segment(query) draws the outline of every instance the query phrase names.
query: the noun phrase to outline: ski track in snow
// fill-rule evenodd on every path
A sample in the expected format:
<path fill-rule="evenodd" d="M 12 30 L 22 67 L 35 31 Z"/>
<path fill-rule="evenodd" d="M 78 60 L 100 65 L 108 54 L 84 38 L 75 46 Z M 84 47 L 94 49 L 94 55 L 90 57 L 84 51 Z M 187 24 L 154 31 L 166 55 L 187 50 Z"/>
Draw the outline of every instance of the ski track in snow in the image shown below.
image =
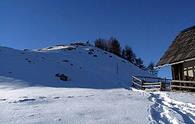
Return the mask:
<path fill-rule="evenodd" d="M 171 99 L 166 93 L 150 93 L 150 97 L 148 99 L 155 104 L 151 105 L 149 109 L 148 110 L 150 114 L 149 117 L 150 122 L 153 124 L 195 124 L 195 104 L 187 103 L 182 102 Z"/>

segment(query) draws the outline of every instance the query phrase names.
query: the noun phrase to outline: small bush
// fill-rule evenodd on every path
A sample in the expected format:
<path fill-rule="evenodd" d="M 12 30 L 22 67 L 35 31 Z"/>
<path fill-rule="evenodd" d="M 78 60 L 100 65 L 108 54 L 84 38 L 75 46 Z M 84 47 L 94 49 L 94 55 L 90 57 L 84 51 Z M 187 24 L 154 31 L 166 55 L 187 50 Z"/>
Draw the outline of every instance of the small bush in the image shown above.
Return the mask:
<path fill-rule="evenodd" d="M 97 57 L 97 55 L 92 55 L 95 57 Z"/>
<path fill-rule="evenodd" d="M 69 62 L 69 60 L 64 60 L 61 62 Z"/>
<path fill-rule="evenodd" d="M 31 51 L 29 49 L 25 49 L 22 51 Z"/>
<path fill-rule="evenodd" d="M 32 63 L 32 61 L 27 58 L 24 59 L 29 63 Z"/>
<path fill-rule="evenodd" d="M 66 49 L 70 51 L 71 50 L 75 50 L 77 48 L 71 47 L 69 47 Z"/>
<path fill-rule="evenodd" d="M 89 50 L 88 54 L 91 55 L 94 53 L 90 51 Z"/>
<path fill-rule="evenodd" d="M 54 47 L 49 47 L 46 49 L 52 49 Z"/>
<path fill-rule="evenodd" d="M 96 51 L 94 49 L 89 49 L 88 51 L 92 52 Z"/>
<path fill-rule="evenodd" d="M 121 60 L 121 62 L 126 63 L 126 61 L 125 60 Z"/>
<path fill-rule="evenodd" d="M 66 74 L 61 74 L 57 73 L 55 76 L 59 78 L 60 80 L 64 81 L 68 81 L 68 76 L 64 75 Z"/>

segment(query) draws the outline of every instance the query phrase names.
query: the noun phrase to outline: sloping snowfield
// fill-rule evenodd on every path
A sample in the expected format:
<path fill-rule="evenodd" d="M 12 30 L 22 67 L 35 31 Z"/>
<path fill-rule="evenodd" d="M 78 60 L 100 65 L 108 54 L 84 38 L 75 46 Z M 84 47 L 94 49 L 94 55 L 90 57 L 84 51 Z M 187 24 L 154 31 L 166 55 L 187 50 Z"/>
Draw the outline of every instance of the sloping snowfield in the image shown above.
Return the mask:
<path fill-rule="evenodd" d="M 19 84 L 31 86 L 61 87 L 78 88 L 93 88 L 98 89 L 121 88 L 127 88 L 131 85 L 130 80 L 132 75 L 150 75 L 129 62 L 111 53 L 102 50 L 92 46 L 72 45 L 59 45 L 55 46 L 38 50 L 18 50 L 10 48 L 0 46 L 0 59 L 1 57 L 0 66 L 0 80 L 5 78 L 9 78 L 8 83 L 12 84 L 14 82 L 11 80 L 19 80 L 14 84 Z M 63 74 L 69 77 L 69 82 L 60 81 L 56 76 L 56 74 Z"/>
<path fill-rule="evenodd" d="M 28 87 L 24 88 L 14 89 L 5 88 L 0 90 L 0 123 L 3 124 L 59 124 L 127 124 L 131 123 L 136 124 L 154 123 L 175 124 L 191 124 L 195 123 L 195 107 L 194 100 L 195 94 L 185 93 L 179 93 L 179 95 L 175 96 L 175 93 L 155 92 L 148 92 L 132 90 L 120 89 L 92 89 L 70 88 L 60 88 L 38 87 Z"/>
<path fill-rule="evenodd" d="M 0 124 L 144 124 L 149 123 L 156 124 L 160 123 L 169 124 L 195 124 L 195 94 L 191 93 L 171 92 L 150 92 L 134 90 L 131 90 L 131 76 L 134 75 L 150 76 L 149 74 L 123 59 L 110 53 L 89 45 L 57 45 L 57 46 L 36 50 L 17 50 L 5 47 L 0 47 L 0 120 Z M 68 81 L 60 80 L 60 78 L 55 75 L 60 73 L 68 76 Z"/>

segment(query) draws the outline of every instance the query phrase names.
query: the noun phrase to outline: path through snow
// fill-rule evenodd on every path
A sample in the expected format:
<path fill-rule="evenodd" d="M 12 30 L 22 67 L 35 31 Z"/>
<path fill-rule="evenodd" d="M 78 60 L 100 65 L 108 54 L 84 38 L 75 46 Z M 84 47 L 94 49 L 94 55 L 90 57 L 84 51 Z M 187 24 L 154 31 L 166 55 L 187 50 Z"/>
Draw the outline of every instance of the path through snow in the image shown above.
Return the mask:
<path fill-rule="evenodd" d="M 155 123 L 166 124 L 194 124 L 195 122 L 195 104 L 190 103 L 186 103 L 174 100 L 169 97 L 167 93 L 163 93 L 158 92 L 160 93 L 150 93 L 149 101 L 150 100 L 154 104 L 150 106 L 149 111 L 150 114 L 149 119 L 151 122 L 152 123 L 157 124 Z"/>

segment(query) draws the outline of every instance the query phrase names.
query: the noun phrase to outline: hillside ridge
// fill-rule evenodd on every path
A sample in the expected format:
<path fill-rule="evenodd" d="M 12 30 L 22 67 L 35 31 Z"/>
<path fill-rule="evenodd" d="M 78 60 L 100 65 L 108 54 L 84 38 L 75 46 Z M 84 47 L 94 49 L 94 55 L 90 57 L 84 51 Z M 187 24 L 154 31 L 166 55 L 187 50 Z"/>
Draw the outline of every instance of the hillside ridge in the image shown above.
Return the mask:
<path fill-rule="evenodd" d="M 57 87 L 80 88 L 110 89 L 111 88 L 129 88 L 131 85 L 131 75 L 149 75 L 148 73 L 140 69 L 134 65 L 127 61 L 111 53 L 107 52 L 88 44 L 75 43 L 68 45 L 57 45 L 45 48 L 34 50 L 27 50 L 29 49 L 19 50 L 6 47 L 0 47 L 0 57 L 3 58 L 0 62 L 0 71 L 1 79 L 6 79 L 1 81 L 0 83 L 6 83 L 12 85 L 10 80 L 17 80 L 18 84 L 25 86 L 40 86 Z M 61 80 L 63 78 L 59 78 L 59 75 L 67 76 L 67 81 Z"/>

